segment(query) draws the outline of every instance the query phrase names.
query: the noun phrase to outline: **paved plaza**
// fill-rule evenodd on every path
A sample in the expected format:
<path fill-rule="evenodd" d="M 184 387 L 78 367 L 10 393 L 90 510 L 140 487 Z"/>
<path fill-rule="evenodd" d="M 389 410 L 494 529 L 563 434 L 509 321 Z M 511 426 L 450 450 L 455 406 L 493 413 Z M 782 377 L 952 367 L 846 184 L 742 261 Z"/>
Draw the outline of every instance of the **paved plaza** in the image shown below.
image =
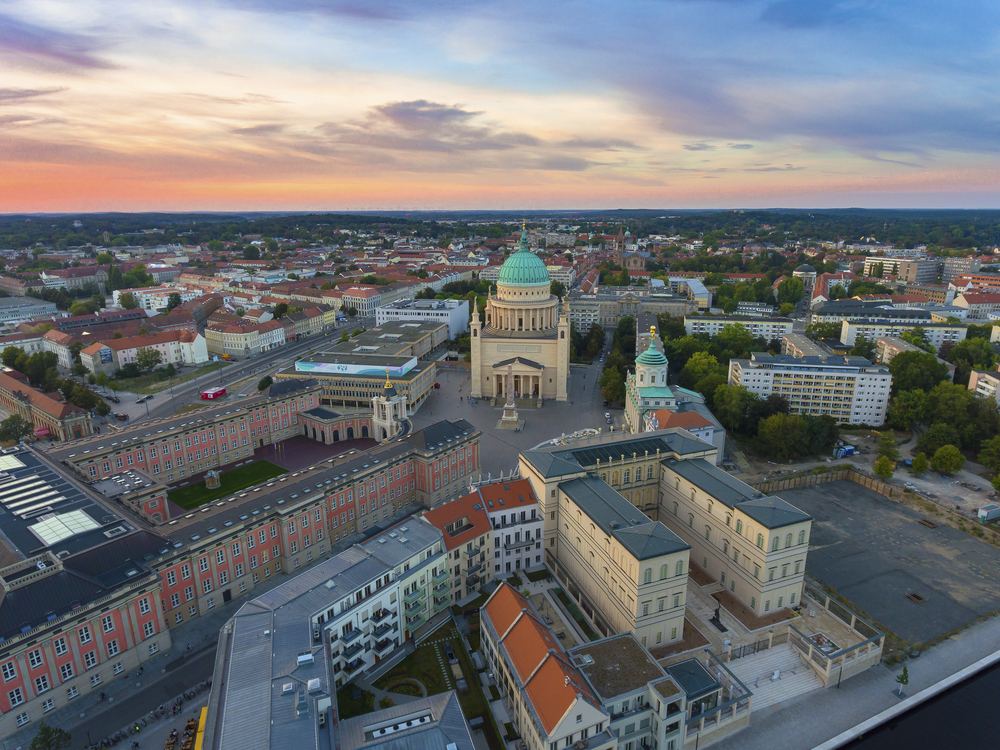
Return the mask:
<path fill-rule="evenodd" d="M 924 517 L 914 510 L 847 480 L 780 492 L 784 499 L 813 516 L 811 547 L 807 560 L 807 573 L 827 585 L 903 639 L 919 645 L 1000 608 L 1000 593 L 995 584 L 1000 578 L 1000 550 L 961 531 L 945 525 L 930 528 L 920 523 Z M 906 598 L 912 594 L 923 601 Z"/>
<path fill-rule="evenodd" d="M 506 474 L 517 466 L 519 452 L 533 447 L 544 441 L 585 428 L 610 428 L 604 417 L 605 412 L 611 412 L 616 432 L 622 426 L 623 409 L 605 408 L 597 382 L 600 376 L 600 364 L 596 362 L 589 366 L 571 365 L 569 399 L 565 402 L 545 401 L 541 409 L 519 409 L 519 417 L 524 420 L 524 428 L 518 432 L 496 429 L 496 424 L 502 415 L 502 403 L 493 408 L 488 400 L 479 399 L 475 406 L 469 403 L 470 381 L 468 371 L 439 369 L 436 379 L 442 387 L 434 392 L 411 418 L 415 431 L 441 420 L 464 418 L 483 432 L 481 448 L 483 476 L 491 474 L 495 477 L 502 471 Z"/>

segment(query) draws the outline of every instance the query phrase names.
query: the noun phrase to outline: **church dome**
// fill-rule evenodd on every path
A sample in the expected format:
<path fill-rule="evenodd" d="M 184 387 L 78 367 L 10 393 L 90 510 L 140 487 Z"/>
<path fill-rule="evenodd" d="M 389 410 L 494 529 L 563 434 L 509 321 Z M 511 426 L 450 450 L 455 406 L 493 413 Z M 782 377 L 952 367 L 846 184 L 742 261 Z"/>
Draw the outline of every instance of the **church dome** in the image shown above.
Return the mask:
<path fill-rule="evenodd" d="M 526 229 L 522 229 L 522 234 L 518 251 L 512 254 L 502 265 L 498 277 L 498 285 L 513 286 L 550 286 L 550 279 L 548 271 L 542 260 L 528 248 Z"/>
<path fill-rule="evenodd" d="M 814 267 L 810 265 L 806 264 L 802 264 L 794 270 L 793 274 L 809 274 L 816 275 L 816 271 Z"/>
<path fill-rule="evenodd" d="M 664 354 L 662 353 L 651 344 L 649 348 L 637 357 L 635 363 L 647 366 L 660 367 L 667 366 L 668 361 Z"/>

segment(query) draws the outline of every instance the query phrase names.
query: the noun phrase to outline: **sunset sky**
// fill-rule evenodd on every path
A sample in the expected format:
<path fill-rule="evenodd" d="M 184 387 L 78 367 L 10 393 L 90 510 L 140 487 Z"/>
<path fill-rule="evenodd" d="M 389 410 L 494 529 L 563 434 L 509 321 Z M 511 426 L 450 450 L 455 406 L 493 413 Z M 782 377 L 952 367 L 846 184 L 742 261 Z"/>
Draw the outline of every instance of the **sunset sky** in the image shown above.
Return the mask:
<path fill-rule="evenodd" d="M 350 1 L 284 0 L 119 1 L 0 0 L 0 211 L 204 210 L 850 206 L 923 207 L 1000 207 L 999 3 L 913 0 L 622 0 L 598 2 L 435 0 Z"/>

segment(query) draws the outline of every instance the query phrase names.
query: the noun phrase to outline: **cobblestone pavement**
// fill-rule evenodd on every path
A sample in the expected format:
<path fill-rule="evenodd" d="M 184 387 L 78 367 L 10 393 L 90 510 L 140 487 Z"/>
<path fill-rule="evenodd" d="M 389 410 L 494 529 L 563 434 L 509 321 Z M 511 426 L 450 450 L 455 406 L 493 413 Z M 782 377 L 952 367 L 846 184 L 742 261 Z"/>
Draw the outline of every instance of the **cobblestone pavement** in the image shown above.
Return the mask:
<path fill-rule="evenodd" d="M 442 387 L 432 393 L 411 419 L 415 431 L 444 419 L 466 419 L 483 432 L 481 451 L 484 477 L 491 474 L 495 477 L 501 472 L 507 473 L 517 466 L 519 452 L 533 447 L 544 441 L 585 428 L 609 429 L 604 416 L 605 411 L 612 414 L 615 430 L 621 429 L 624 411 L 604 407 L 598 384 L 601 365 L 596 361 L 591 366 L 571 365 L 570 396 L 567 402 L 545 401 L 541 409 L 521 409 L 518 414 L 525 423 L 522 431 L 498 430 L 496 424 L 502 414 L 501 406 L 491 407 L 488 400 L 479 399 L 474 407 L 469 401 L 470 377 L 468 372 L 457 370 L 440 370 L 437 377 Z"/>

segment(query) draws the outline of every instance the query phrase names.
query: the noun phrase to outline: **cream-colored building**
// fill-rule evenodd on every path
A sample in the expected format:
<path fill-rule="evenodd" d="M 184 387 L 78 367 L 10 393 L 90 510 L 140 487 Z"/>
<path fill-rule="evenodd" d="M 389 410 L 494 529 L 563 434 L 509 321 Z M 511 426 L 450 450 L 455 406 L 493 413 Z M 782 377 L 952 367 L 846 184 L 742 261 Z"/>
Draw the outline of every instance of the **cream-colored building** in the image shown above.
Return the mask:
<path fill-rule="evenodd" d="M 632 630 L 648 648 L 682 638 L 687 566 L 702 568 L 759 617 L 800 602 L 811 517 L 778 497 L 764 495 L 715 466 L 716 448 L 679 428 L 637 434 L 610 434 L 520 453 L 520 475 L 531 480 L 544 522 L 545 560 L 602 634 Z"/>
<path fill-rule="evenodd" d="M 498 276 L 496 294 L 490 294 L 487 302 L 485 326 L 481 324 L 478 315 L 474 315 L 470 325 L 472 354 L 471 373 L 471 396 L 476 397 L 497 398 L 506 397 L 505 382 L 508 366 L 512 368 L 514 393 L 518 398 L 566 400 L 569 366 L 570 324 L 568 311 L 560 312 L 559 299 L 550 293 L 551 282 L 545 264 L 529 249 L 526 230 L 522 230 L 520 248 L 505 261 Z"/>
<path fill-rule="evenodd" d="M 797 358 L 786 355 L 773 355 L 755 352 L 750 359 L 735 359 L 730 361 L 728 384 L 743 387 L 762 398 L 766 398 L 773 394 L 782 396 L 788 401 L 790 413 L 813 415 L 829 415 L 841 423 L 879 426 L 885 421 L 892 377 L 886 365 L 874 364 L 863 358 L 854 356 L 842 357 L 837 356 Z"/>
<path fill-rule="evenodd" d="M 812 517 L 778 497 L 765 496 L 704 459 L 668 459 L 663 462 L 660 484 L 659 518 L 691 546 L 691 560 L 758 616 L 796 606 L 801 600 L 806 558 Z"/>

